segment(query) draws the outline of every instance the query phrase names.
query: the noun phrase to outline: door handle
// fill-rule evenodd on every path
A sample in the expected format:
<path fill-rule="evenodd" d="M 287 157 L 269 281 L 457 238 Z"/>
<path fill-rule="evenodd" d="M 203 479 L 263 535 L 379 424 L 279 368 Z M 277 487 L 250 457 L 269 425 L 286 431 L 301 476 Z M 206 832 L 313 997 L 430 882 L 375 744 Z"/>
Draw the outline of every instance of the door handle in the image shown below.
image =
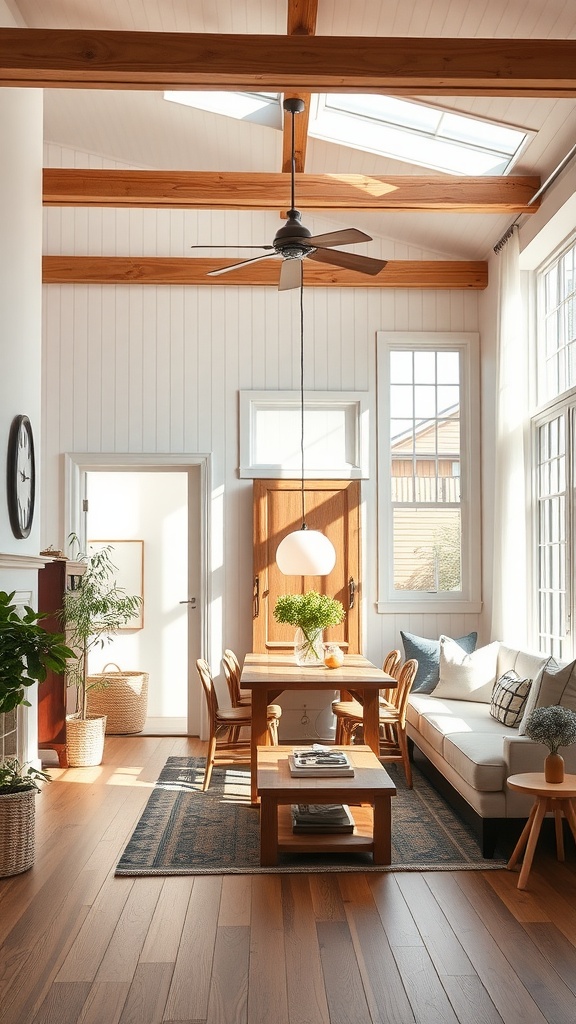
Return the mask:
<path fill-rule="evenodd" d="M 259 587 L 259 576 L 255 576 L 253 582 L 253 618 L 257 618 L 259 615 L 259 606 L 260 602 Z"/>
<path fill-rule="evenodd" d="M 353 609 L 355 603 L 356 585 L 354 580 L 352 576 L 351 576 L 348 583 L 349 599 L 349 610 Z"/>
<path fill-rule="evenodd" d="M 185 600 L 180 601 L 179 604 L 184 605 L 182 604 L 186 604 L 190 605 L 192 609 L 196 609 L 196 599 L 197 598 L 193 597 L 192 598 Z"/>

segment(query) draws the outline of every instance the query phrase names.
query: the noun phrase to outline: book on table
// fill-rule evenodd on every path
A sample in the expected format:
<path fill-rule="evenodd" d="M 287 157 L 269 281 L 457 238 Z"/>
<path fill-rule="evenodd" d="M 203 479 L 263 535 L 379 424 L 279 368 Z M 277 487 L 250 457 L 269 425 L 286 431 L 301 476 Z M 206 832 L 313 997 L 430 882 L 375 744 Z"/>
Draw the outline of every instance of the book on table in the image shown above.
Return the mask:
<path fill-rule="evenodd" d="M 309 748 L 305 749 L 294 749 L 288 758 L 291 777 L 350 777 L 354 775 L 354 769 L 348 757 L 344 752 L 327 748 Z"/>
<path fill-rule="evenodd" d="M 355 823 L 348 805 L 334 804 L 311 805 L 307 804 L 297 804 L 291 806 L 292 820 L 292 829 L 294 833 L 314 833 L 318 834 L 327 833 L 353 833 Z"/>

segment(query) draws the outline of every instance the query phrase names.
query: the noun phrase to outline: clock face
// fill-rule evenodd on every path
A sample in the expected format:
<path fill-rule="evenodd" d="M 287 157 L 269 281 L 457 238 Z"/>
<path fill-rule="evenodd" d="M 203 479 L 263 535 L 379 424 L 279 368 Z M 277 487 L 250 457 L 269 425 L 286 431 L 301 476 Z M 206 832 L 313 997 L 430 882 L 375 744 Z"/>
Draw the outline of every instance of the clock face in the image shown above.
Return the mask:
<path fill-rule="evenodd" d="M 9 437 L 7 467 L 7 492 L 10 520 L 13 533 L 17 538 L 26 538 L 30 532 L 34 513 L 35 495 L 35 462 L 33 437 L 30 422 L 27 416 L 20 415 L 13 420 Z"/>

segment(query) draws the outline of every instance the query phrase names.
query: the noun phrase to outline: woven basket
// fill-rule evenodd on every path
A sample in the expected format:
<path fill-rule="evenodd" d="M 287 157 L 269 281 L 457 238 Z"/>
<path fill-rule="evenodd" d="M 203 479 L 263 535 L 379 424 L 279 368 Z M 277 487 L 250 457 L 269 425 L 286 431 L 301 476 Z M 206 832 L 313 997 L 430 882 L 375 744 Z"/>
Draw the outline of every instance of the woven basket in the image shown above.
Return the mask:
<path fill-rule="evenodd" d="M 37 792 L 34 788 L 20 792 L 0 794 L 0 878 L 21 873 L 29 869 L 34 862 L 35 846 L 35 800 Z"/>
<path fill-rule="evenodd" d="M 66 741 L 68 762 L 71 767 L 89 767 L 101 764 L 103 756 L 106 725 L 106 716 L 90 716 L 86 719 L 82 719 L 75 715 L 69 715 L 66 719 Z"/>
<path fill-rule="evenodd" d="M 88 676 L 88 685 L 95 683 L 108 683 L 104 689 L 89 689 L 88 694 L 88 710 L 90 715 L 105 715 L 107 719 L 106 733 L 113 735 L 123 735 L 141 732 L 146 722 L 148 699 L 148 672 L 122 671 L 115 663 L 108 663 L 100 674 Z M 107 671 L 111 667 L 116 671 Z"/>

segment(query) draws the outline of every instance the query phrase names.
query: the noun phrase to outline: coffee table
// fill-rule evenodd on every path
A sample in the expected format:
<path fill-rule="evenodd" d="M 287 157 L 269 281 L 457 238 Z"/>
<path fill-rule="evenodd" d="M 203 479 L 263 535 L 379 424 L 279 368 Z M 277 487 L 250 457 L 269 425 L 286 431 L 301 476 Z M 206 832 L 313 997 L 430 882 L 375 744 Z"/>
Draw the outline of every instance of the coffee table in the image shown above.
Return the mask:
<path fill-rule="evenodd" d="M 364 745 L 330 748 L 345 750 L 355 770 L 354 777 L 293 778 L 289 772 L 288 755 L 295 749 L 291 746 L 257 746 L 257 790 L 261 800 L 260 811 L 261 865 L 277 865 L 279 853 L 316 853 L 371 852 L 375 864 L 389 865 L 391 861 L 391 797 L 396 794 L 396 788 L 392 780 L 370 748 Z M 350 805 L 355 822 L 354 832 L 350 834 L 293 834 L 290 805 L 297 804 L 325 804 L 340 803 Z"/>
<path fill-rule="evenodd" d="M 510 870 L 515 866 L 525 850 L 517 888 L 522 890 L 527 888 L 527 882 L 543 819 L 548 810 L 553 812 L 555 819 L 555 829 L 558 860 L 564 861 L 564 847 L 562 827 L 562 813 L 566 818 L 576 841 L 576 810 L 574 802 L 576 795 L 576 775 L 566 775 L 562 783 L 546 783 L 544 773 L 525 773 L 510 776 L 506 782 L 511 789 L 535 795 L 536 799 L 526 824 L 507 865 Z"/>

